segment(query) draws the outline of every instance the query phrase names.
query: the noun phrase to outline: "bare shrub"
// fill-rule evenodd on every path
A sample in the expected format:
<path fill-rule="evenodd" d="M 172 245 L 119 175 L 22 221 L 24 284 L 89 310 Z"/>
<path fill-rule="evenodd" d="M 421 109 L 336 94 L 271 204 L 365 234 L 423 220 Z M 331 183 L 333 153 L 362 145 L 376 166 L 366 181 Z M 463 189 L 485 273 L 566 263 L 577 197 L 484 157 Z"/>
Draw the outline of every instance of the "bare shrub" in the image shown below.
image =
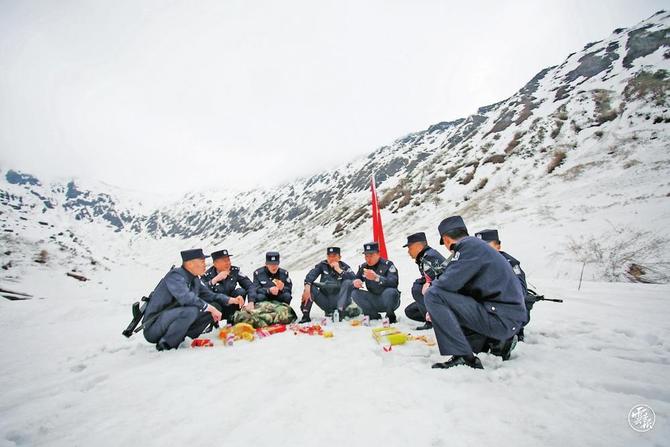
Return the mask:
<path fill-rule="evenodd" d="M 344 232 L 345 227 L 344 226 L 341 222 L 337 224 L 332 234 L 333 234 L 333 236 L 337 237 L 341 236 Z"/>
<path fill-rule="evenodd" d="M 643 70 L 630 80 L 624 90 L 624 97 L 629 100 L 647 98 L 655 102 L 655 104 L 661 106 L 665 105 L 668 90 L 670 90 L 670 72 L 661 69 L 653 73 Z"/>
<path fill-rule="evenodd" d="M 595 104 L 596 119 L 598 126 L 608 121 L 611 121 L 617 118 L 617 112 L 611 106 L 611 99 L 609 90 L 599 89 L 593 90 L 593 97 Z"/>
<path fill-rule="evenodd" d="M 483 178 L 479 183 L 474 189 L 473 192 L 476 192 L 484 188 L 488 182 L 488 178 Z"/>
<path fill-rule="evenodd" d="M 561 150 L 559 150 L 554 153 L 554 155 L 549 163 L 547 167 L 547 173 L 550 174 L 559 166 L 563 163 L 566 157 L 566 153 Z"/>
<path fill-rule="evenodd" d="M 466 185 L 470 183 L 474 177 L 476 171 L 474 170 L 465 175 L 460 181 L 460 182 L 462 185 Z"/>
<path fill-rule="evenodd" d="M 554 139 L 559 135 L 564 122 L 565 121 L 557 120 L 555 122 L 555 126 L 552 130 L 550 134 L 551 138 Z M 567 120 L 567 115 L 566 118 Z"/>
<path fill-rule="evenodd" d="M 496 154 L 490 156 L 483 160 L 482 165 L 485 164 L 489 163 L 496 164 L 503 163 L 507 157 L 503 154 Z"/>
<path fill-rule="evenodd" d="M 49 256 L 47 251 L 43 249 L 37 255 L 34 261 L 41 264 L 46 264 L 48 261 Z"/>
<path fill-rule="evenodd" d="M 632 160 L 628 160 L 623 164 L 623 168 L 626 169 L 628 169 L 632 167 L 640 164 L 640 161 L 639 161 L 635 159 L 630 159 Z"/>
<path fill-rule="evenodd" d="M 558 110 L 556 114 L 556 118 L 561 121 L 566 121 L 568 118 L 567 110 L 566 109 L 565 104 L 558 109 Z"/>
<path fill-rule="evenodd" d="M 572 258 L 585 265 L 590 264 L 596 268 L 596 279 L 614 282 L 621 281 L 652 283 L 666 283 L 670 281 L 670 262 L 664 260 L 666 256 L 666 248 L 670 241 L 651 231 L 632 228 L 621 225 L 612 225 L 611 230 L 603 234 L 584 236 L 570 241 L 567 248 Z"/>
<path fill-rule="evenodd" d="M 444 189 L 447 178 L 446 176 L 439 176 L 439 175 L 430 179 L 430 186 L 428 190 L 429 192 L 433 194 L 437 194 L 441 193 Z"/>
<path fill-rule="evenodd" d="M 516 133 L 515 133 L 511 141 L 510 141 L 505 149 L 505 153 L 509 155 L 510 154 L 511 154 L 520 143 L 520 141 L 524 134 L 522 132 L 518 132 Z"/>

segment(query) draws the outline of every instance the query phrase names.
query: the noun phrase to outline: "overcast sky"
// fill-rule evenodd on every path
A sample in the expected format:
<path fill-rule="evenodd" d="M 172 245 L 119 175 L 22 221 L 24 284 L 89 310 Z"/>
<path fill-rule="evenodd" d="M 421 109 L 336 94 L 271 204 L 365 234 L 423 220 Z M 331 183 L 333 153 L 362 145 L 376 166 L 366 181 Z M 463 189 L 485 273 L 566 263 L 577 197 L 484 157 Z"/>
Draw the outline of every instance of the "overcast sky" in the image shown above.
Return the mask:
<path fill-rule="evenodd" d="M 629 27 L 668 5 L 669 1 L 487 1 L 465 2 L 419 0 L 393 1 L 244 0 L 188 1 L 55 1 L 0 1 L 0 165 L 46 176 L 78 176 L 134 189 L 173 192 L 212 187 L 243 189 L 256 185 L 270 185 L 333 167 L 434 123 L 466 116 L 482 106 L 508 98 L 543 67 L 561 63 L 567 55 L 592 41 L 606 38 L 616 27 Z"/>

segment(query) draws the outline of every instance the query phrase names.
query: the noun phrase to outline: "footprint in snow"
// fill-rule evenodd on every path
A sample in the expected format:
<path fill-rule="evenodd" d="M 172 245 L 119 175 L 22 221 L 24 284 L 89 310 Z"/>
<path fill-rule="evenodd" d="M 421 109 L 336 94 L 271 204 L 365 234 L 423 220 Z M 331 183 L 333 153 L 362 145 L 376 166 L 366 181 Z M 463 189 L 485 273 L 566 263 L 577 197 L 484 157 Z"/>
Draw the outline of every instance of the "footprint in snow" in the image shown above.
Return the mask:
<path fill-rule="evenodd" d="M 13 430 L 6 433 L 5 439 L 10 442 L 17 446 L 30 445 L 30 440 L 29 436 L 17 431 Z"/>
<path fill-rule="evenodd" d="M 85 364 L 81 363 L 71 367 L 70 370 L 75 373 L 79 373 L 86 369 L 87 367 Z"/>
<path fill-rule="evenodd" d="M 93 379 L 89 380 L 85 383 L 83 385 L 81 389 L 82 392 L 87 392 L 95 388 L 96 386 L 105 381 L 109 378 L 109 375 L 104 374 L 94 377 Z"/>

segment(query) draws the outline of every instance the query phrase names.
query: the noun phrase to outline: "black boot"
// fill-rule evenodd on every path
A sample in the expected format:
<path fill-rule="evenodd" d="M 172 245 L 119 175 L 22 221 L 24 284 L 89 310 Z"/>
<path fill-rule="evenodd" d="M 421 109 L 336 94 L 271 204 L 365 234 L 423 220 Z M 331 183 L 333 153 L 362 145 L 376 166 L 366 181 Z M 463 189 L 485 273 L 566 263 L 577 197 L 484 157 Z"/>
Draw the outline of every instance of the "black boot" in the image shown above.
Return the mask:
<path fill-rule="evenodd" d="M 517 336 L 519 342 L 524 342 L 524 328 L 522 327 L 518 333 Z"/>
<path fill-rule="evenodd" d="M 168 345 L 165 341 L 161 340 L 156 344 L 156 350 L 159 351 L 164 351 L 168 350 L 173 349 L 172 347 Z"/>
<path fill-rule="evenodd" d="M 309 314 L 308 313 L 304 313 L 302 316 L 301 321 L 300 319 L 299 324 L 301 324 L 311 322 L 311 319 Z"/>
<path fill-rule="evenodd" d="M 498 356 L 502 357 L 503 361 L 506 361 L 510 359 L 511 353 L 517 344 L 518 338 L 516 334 L 512 338 L 505 340 L 499 342 L 491 346 L 491 353 Z"/>
<path fill-rule="evenodd" d="M 387 312 L 387 314 L 386 315 L 389 320 L 389 322 L 390 324 L 397 323 L 397 318 L 394 312 Z"/>
<path fill-rule="evenodd" d="M 419 331 L 424 330 L 429 330 L 433 328 L 433 326 L 431 322 L 426 321 L 424 324 L 424 325 L 416 327 L 415 330 Z"/>
<path fill-rule="evenodd" d="M 482 363 L 478 357 L 473 355 L 470 359 L 463 356 L 452 356 L 450 360 L 440 363 L 436 363 L 432 365 L 432 369 L 446 369 L 461 365 L 468 366 L 474 369 L 484 369 Z"/>
<path fill-rule="evenodd" d="M 512 339 L 507 340 L 502 350 L 502 357 L 503 361 L 506 361 L 510 359 L 511 353 L 516 346 L 518 341 L 518 337 L 516 335 L 511 338 Z"/>

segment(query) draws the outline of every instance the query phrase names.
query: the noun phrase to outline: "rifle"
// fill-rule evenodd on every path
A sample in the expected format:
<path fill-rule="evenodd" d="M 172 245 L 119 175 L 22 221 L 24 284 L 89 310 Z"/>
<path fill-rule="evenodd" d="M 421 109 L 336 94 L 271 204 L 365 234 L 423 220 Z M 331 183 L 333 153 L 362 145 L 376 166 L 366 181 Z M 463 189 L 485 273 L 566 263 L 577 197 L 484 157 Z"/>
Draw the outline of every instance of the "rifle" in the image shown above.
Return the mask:
<path fill-rule="evenodd" d="M 565 301 L 562 299 L 556 299 L 546 298 L 542 295 L 538 295 L 534 290 L 528 288 L 528 292 L 527 296 L 529 297 L 529 301 L 532 301 L 533 303 L 537 301 L 548 301 L 553 302 L 562 303 Z"/>
<path fill-rule="evenodd" d="M 122 333 L 125 337 L 130 338 L 135 333 L 142 331 L 144 327 L 156 320 L 161 314 L 167 310 L 178 307 L 179 303 L 174 301 L 164 308 L 145 321 L 138 327 L 137 326 L 141 320 L 145 313 L 147 304 L 151 297 L 142 297 L 142 301 L 146 302 L 140 307 L 140 302 L 135 302 L 132 307 L 133 319 Z"/>
<path fill-rule="evenodd" d="M 135 333 L 139 331 L 136 328 L 140 322 L 143 317 L 151 295 L 151 293 L 149 297 L 143 296 L 139 302 L 133 303 L 132 308 L 132 314 L 133 316 L 131 321 L 126 328 L 122 333 L 125 337 L 129 338 Z"/>
<path fill-rule="evenodd" d="M 152 322 L 165 310 L 176 307 L 176 303 L 172 303 L 164 309 L 153 316 L 138 327 L 137 326 L 142 319 L 149 301 L 153 293 L 153 292 L 148 296 L 150 297 L 143 296 L 140 301 L 132 304 L 132 314 L 133 316 L 131 321 L 127 327 L 122 333 L 125 337 L 130 338 L 133 334 L 142 330 L 147 324 Z M 173 264 L 170 270 L 171 270 L 175 267 Z"/>
<path fill-rule="evenodd" d="M 565 301 L 562 299 L 556 299 L 546 298 L 543 296 L 538 296 L 537 298 L 536 296 L 536 301 L 548 301 L 553 302 L 562 303 Z"/>

